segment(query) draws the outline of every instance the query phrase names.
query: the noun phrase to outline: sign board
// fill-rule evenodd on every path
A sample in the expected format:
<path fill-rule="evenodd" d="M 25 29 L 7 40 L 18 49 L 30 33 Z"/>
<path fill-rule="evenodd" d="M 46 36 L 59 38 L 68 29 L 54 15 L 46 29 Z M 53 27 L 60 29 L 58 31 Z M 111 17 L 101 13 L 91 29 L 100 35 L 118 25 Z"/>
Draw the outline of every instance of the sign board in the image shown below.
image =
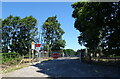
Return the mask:
<path fill-rule="evenodd" d="M 59 54 L 57 53 L 53 53 L 53 58 L 57 59 Z"/>
<path fill-rule="evenodd" d="M 35 49 L 35 45 L 33 41 L 31 44 L 31 49 Z"/>
<path fill-rule="evenodd" d="M 39 47 L 41 46 L 41 44 L 37 44 L 34 46 Z"/>

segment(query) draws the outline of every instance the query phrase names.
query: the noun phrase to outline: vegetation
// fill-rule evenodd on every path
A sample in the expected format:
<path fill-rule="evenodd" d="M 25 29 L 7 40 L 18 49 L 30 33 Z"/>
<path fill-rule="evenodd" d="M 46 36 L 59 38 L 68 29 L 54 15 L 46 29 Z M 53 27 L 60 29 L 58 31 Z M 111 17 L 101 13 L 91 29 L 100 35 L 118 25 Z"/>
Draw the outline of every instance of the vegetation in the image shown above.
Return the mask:
<path fill-rule="evenodd" d="M 1 53 L 2 57 L 2 64 L 10 65 L 14 65 L 19 63 L 21 59 L 18 53 L 14 52 L 9 52 L 11 53 Z"/>
<path fill-rule="evenodd" d="M 2 31 L 2 51 L 1 55 L 4 56 L 0 59 L 2 59 L 2 61 L 1 63 L 5 65 L 5 64 L 7 65 L 11 65 L 19 63 L 20 59 L 21 60 L 20 56 L 28 57 L 29 54 L 28 54 L 31 44 L 32 41 L 37 42 L 40 40 L 40 39 L 36 37 L 38 33 L 38 28 L 36 27 L 37 21 L 33 16 L 29 16 L 24 18 L 20 18 L 19 16 L 15 16 L 15 17 L 11 15 L 9 16 L 5 19 L 4 20 L 0 20 L 0 23 L 2 23 L 2 27 L 1 25 Z M 52 17 L 48 17 L 48 18 L 44 23 L 42 27 L 42 33 L 44 40 L 44 44 L 43 49 L 46 50 L 60 50 L 65 47 L 65 40 L 62 39 L 62 36 L 65 32 L 60 28 L 60 24 L 56 18 L 58 17 L 54 16 Z"/>
<path fill-rule="evenodd" d="M 54 16 L 52 17 L 48 17 L 46 21 L 43 23 L 42 30 L 43 37 L 44 41 L 43 39 L 44 43 L 44 46 L 45 44 L 44 49 L 49 50 L 60 50 L 60 49 L 65 47 L 65 40 L 62 39 L 62 36 L 65 32 L 60 28 L 60 24 L 57 19 L 56 21 L 56 18 L 58 17 Z"/>
<path fill-rule="evenodd" d="M 28 53 L 30 46 L 32 41 L 35 41 L 35 37 L 37 34 L 37 29 L 36 27 L 37 21 L 33 16 L 29 16 L 24 18 L 21 18 L 18 16 L 15 17 L 11 15 L 10 16 L 3 20 L 2 23 L 2 51 L 3 53 L 11 51 L 12 52 L 16 52 L 20 54 L 20 55 L 24 55 Z"/>
<path fill-rule="evenodd" d="M 72 49 L 64 49 L 63 51 L 66 56 L 75 56 L 76 54 L 76 52 Z"/>
<path fill-rule="evenodd" d="M 4 66 L 0 72 L 0 74 L 2 74 L 14 71 L 14 70 L 18 70 L 24 67 L 28 67 L 28 65 L 27 64 L 23 64 L 19 65 L 20 66 L 16 65 L 7 67 L 4 68 Z"/>
<path fill-rule="evenodd" d="M 97 50 L 101 51 L 102 52 L 98 52 L 102 55 L 101 53 L 102 53 L 106 56 L 108 56 L 114 54 L 116 55 L 114 56 L 120 56 L 120 24 L 120 2 L 109 2 L 111 3 L 98 2 L 94 3 L 90 2 L 76 2 L 72 4 L 72 8 L 74 8 L 74 10 L 72 16 L 75 20 L 74 27 L 78 30 L 80 31 L 80 37 L 79 35 L 78 40 L 79 44 L 86 46 L 87 48 L 90 52 L 95 52 L 95 54 Z"/>

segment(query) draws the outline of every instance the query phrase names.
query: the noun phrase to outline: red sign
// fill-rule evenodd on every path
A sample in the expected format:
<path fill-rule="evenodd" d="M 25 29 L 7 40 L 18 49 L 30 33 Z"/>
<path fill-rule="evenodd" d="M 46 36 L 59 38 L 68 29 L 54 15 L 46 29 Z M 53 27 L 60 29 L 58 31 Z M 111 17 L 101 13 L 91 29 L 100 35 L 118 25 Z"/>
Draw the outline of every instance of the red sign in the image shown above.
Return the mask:
<path fill-rule="evenodd" d="M 42 45 L 40 44 L 36 44 L 36 47 L 40 47 Z"/>
<path fill-rule="evenodd" d="M 53 55 L 58 55 L 58 53 L 54 53 Z"/>
<path fill-rule="evenodd" d="M 58 55 L 58 53 L 53 53 L 53 58 L 56 58 L 54 59 L 58 58 L 59 53 Z"/>

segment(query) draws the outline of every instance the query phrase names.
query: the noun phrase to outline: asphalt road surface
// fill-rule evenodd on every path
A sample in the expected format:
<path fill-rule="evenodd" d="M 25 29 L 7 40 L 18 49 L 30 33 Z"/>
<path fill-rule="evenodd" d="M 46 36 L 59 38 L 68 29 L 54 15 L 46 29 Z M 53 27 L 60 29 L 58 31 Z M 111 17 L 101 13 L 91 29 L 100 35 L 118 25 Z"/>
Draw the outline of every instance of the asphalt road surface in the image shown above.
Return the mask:
<path fill-rule="evenodd" d="M 118 68 L 113 67 L 105 66 L 92 65 L 80 62 L 80 60 L 79 59 L 75 57 L 72 58 L 68 57 L 70 58 L 60 58 L 55 60 L 45 61 L 44 61 L 40 63 L 35 64 L 31 66 L 23 68 L 19 70 L 14 71 L 9 73 L 4 74 L 3 77 L 120 77 L 120 69 Z"/>

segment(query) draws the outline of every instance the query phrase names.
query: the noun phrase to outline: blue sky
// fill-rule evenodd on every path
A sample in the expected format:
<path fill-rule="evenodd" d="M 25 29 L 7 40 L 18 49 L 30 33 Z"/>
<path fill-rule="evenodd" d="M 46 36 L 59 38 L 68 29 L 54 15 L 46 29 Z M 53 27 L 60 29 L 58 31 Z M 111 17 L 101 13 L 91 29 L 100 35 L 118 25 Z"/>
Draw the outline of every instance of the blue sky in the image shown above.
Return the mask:
<path fill-rule="evenodd" d="M 85 1 L 83 0 L 2 0 L 2 2 L 74 2 L 81 1 Z"/>
<path fill-rule="evenodd" d="M 37 26 L 39 27 L 44 23 L 47 18 L 53 16 L 57 15 L 57 19 L 60 23 L 61 25 L 61 27 L 65 32 L 64 36 L 63 34 L 63 39 L 66 40 L 66 45 L 65 49 L 69 49 L 68 48 L 76 50 L 79 49 L 84 48 L 82 47 L 78 44 L 78 40 L 77 37 L 78 37 L 80 33 L 74 28 L 74 21 L 76 21 L 72 17 L 73 8 L 71 6 L 72 2 L 3 2 L 2 5 L 2 18 L 4 19 L 10 15 L 10 14 L 14 16 L 21 16 L 19 17 L 23 18 L 27 16 L 30 16 L 31 15 L 38 20 L 38 24 Z"/>

